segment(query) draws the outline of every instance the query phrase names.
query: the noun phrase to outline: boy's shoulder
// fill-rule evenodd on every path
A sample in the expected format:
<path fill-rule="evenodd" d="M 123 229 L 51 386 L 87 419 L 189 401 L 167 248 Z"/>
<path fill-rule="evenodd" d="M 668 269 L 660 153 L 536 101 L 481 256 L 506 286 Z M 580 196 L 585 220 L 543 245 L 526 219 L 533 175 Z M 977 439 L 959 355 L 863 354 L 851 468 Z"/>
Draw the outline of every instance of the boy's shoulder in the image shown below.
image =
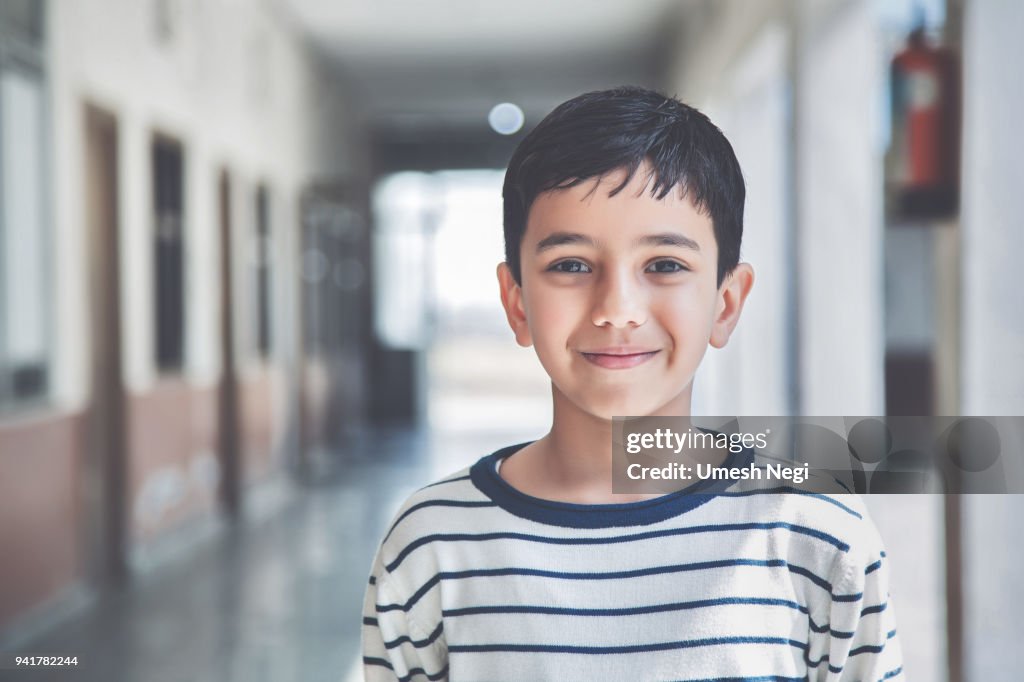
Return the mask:
<path fill-rule="evenodd" d="M 750 488 L 763 491 L 777 490 L 784 491 L 775 497 L 779 506 L 778 515 L 801 525 L 820 528 L 854 540 L 862 539 L 872 540 L 877 534 L 863 499 L 852 490 L 853 481 L 841 481 L 842 473 L 811 469 L 801 483 L 755 481 Z M 755 465 L 762 469 L 770 465 L 779 466 L 780 460 L 757 454 L 754 458 Z"/>
<path fill-rule="evenodd" d="M 408 515 L 420 509 L 435 507 L 449 508 L 463 506 L 470 502 L 477 502 L 483 497 L 472 481 L 471 471 L 475 464 L 448 474 L 416 490 L 408 496 L 401 506 L 395 519 Z"/>
<path fill-rule="evenodd" d="M 724 523 L 741 519 L 751 522 L 753 526 L 783 528 L 797 535 L 818 540 L 814 546 L 821 548 L 832 546 L 831 555 L 839 571 L 858 565 L 868 565 L 885 556 L 882 541 L 862 498 L 851 490 L 851 485 L 834 472 L 811 469 L 805 478 L 798 483 L 763 476 L 739 481 L 722 495 L 733 503 L 722 505 L 709 505 L 708 511 L 717 515 L 715 522 Z M 763 470 L 769 465 L 792 464 L 756 453 L 752 458 L 753 466 Z"/>
<path fill-rule="evenodd" d="M 497 506 L 476 487 L 472 480 L 471 469 L 480 462 L 447 475 L 417 490 L 408 496 L 396 512 L 381 543 L 380 551 L 385 564 L 417 544 L 432 539 L 462 532 L 470 532 L 473 526 L 479 527 L 479 512 Z"/>
<path fill-rule="evenodd" d="M 768 503 L 774 508 L 766 515 L 769 522 L 784 525 L 797 534 L 823 541 L 815 546 L 832 548 L 833 572 L 842 575 L 854 570 L 864 570 L 886 556 L 883 542 L 862 498 L 854 493 L 785 492 L 770 496 L 773 500 Z"/>

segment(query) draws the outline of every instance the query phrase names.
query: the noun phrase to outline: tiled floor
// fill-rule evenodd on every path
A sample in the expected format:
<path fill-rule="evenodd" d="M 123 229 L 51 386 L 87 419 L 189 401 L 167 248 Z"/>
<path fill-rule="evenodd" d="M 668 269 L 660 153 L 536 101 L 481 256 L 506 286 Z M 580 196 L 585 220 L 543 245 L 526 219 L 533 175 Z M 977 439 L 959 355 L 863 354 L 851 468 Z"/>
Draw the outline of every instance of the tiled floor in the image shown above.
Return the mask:
<path fill-rule="evenodd" d="M 503 445 L 524 440 L 521 434 L 434 434 L 392 431 L 369 436 L 364 446 L 348 454 L 331 475 L 316 485 L 290 485 L 292 492 L 273 512 L 226 532 L 136 579 L 133 585 L 25 647 L 33 651 L 79 656 L 79 669 L 27 672 L 0 670 L 1 680 L 42 680 L 96 682 L 183 682 L 204 681 L 343 682 L 361 679 L 357 663 L 363 591 L 375 547 L 394 511 L 409 492 L 437 477 L 437 470 L 452 471 Z"/>

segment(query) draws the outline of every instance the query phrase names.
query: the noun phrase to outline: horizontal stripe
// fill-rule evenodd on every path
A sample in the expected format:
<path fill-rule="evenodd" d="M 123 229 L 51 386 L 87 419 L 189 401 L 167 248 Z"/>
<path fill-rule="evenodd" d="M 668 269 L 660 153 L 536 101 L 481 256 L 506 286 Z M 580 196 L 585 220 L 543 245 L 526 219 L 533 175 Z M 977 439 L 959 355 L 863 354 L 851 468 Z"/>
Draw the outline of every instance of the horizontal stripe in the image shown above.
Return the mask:
<path fill-rule="evenodd" d="M 821 629 L 817 629 L 812 625 L 812 630 L 821 633 L 828 632 L 830 637 L 837 639 L 852 639 L 855 634 L 855 631 L 839 631 L 831 630 L 829 626 L 825 626 Z"/>
<path fill-rule="evenodd" d="M 722 677 L 680 680 L 672 681 L 675 682 L 806 682 L 807 677 L 793 677 L 772 675 L 770 676 L 740 677 Z"/>
<path fill-rule="evenodd" d="M 832 587 L 829 582 L 817 576 L 805 568 L 793 565 L 781 559 L 768 560 L 752 559 L 730 559 L 714 561 L 652 567 L 622 571 L 602 572 L 580 572 L 576 573 L 527 568 L 513 568 L 475 569 L 453 572 L 439 572 L 416 591 L 405 604 L 389 604 L 376 606 L 378 613 L 394 610 L 407 611 L 431 589 L 441 581 L 483 577 L 500 577 L 516 575 L 551 578 L 563 580 L 617 580 L 656 575 L 741 566 L 764 567 L 772 568 L 785 567 L 791 572 L 809 578 L 812 582 L 828 592 L 834 601 L 858 601 L 863 594 L 849 595 L 832 595 Z"/>
<path fill-rule="evenodd" d="M 809 626 L 812 631 L 820 634 L 827 632 L 831 637 L 839 639 L 851 639 L 856 633 L 852 631 L 840 631 L 832 630 L 828 624 L 818 626 L 810 616 L 807 608 L 801 606 L 799 610 L 808 616 Z M 885 611 L 886 604 L 883 603 L 877 607 L 870 607 L 861 612 L 861 617 L 865 616 L 865 611 L 871 613 Z"/>
<path fill-rule="evenodd" d="M 879 645 L 866 645 L 850 650 L 847 656 L 847 658 L 867 653 L 879 653 L 885 648 L 887 641 L 896 636 L 896 631 L 892 630 L 887 635 L 886 641 Z M 829 655 L 825 654 L 816 662 L 812 662 L 809 658 L 805 656 L 805 661 L 809 667 L 816 667 L 825 662 L 829 662 Z M 833 666 L 829 665 L 829 669 L 836 673 L 843 669 L 841 667 L 833 671 Z"/>
<path fill-rule="evenodd" d="M 434 487 L 446 484 L 461 481 L 468 480 L 472 477 L 468 474 L 460 476 L 446 479 L 427 485 L 419 490 L 425 490 Z"/>
<path fill-rule="evenodd" d="M 363 625 L 377 627 L 378 625 L 378 620 L 373 617 L 363 617 Z"/>
<path fill-rule="evenodd" d="M 677 528 L 614 536 L 588 537 L 557 537 L 511 532 L 479 533 L 455 533 L 427 535 L 412 542 L 400 551 L 394 560 L 385 566 L 389 572 L 395 571 L 412 552 L 421 547 L 436 542 L 484 542 L 496 540 L 516 540 L 546 544 L 574 546 L 579 545 L 595 545 L 628 543 L 691 534 L 781 529 L 815 538 L 832 545 L 844 552 L 849 551 L 849 545 L 827 533 L 801 525 L 783 522 L 752 523 L 715 524 Z"/>
<path fill-rule="evenodd" d="M 641 653 L 738 644 L 757 644 L 786 645 L 805 650 L 808 644 L 799 641 L 780 637 L 747 636 L 724 637 L 616 646 L 584 646 L 553 644 L 523 644 L 505 643 L 462 645 L 449 643 L 449 653 L 491 653 L 502 652 L 525 653 L 561 653 L 587 655 L 607 655 Z"/>
<path fill-rule="evenodd" d="M 892 630 L 887 633 L 886 641 L 885 641 L 878 645 L 864 645 L 851 650 L 848 655 L 851 656 L 859 655 L 865 653 L 880 653 L 885 647 L 888 641 L 892 639 L 896 636 L 896 630 Z"/>
<path fill-rule="evenodd" d="M 830 582 L 818 576 L 809 570 L 800 566 L 788 565 L 789 570 L 797 575 L 801 575 L 807 578 L 812 582 L 832 594 L 832 586 Z"/>
<path fill-rule="evenodd" d="M 411 670 L 409 676 L 398 682 L 406 682 L 406 680 L 411 680 L 412 677 L 417 674 L 425 674 L 428 680 L 435 681 L 445 679 L 448 677 L 448 666 L 446 663 L 444 667 L 436 673 L 432 674 L 427 674 L 425 670 L 421 668 L 415 668 Z"/>
<path fill-rule="evenodd" d="M 782 606 L 799 612 L 807 616 L 810 630 L 816 633 L 827 633 L 832 637 L 839 639 L 849 639 L 854 636 L 854 632 L 832 630 L 828 624 L 819 625 L 811 618 L 807 607 L 789 600 L 757 597 L 724 597 L 720 598 L 641 606 L 610 608 L 556 607 L 533 605 L 491 605 L 442 610 L 442 617 L 447 618 L 499 614 L 528 614 L 591 617 L 611 617 L 641 615 L 733 605 Z"/>
<path fill-rule="evenodd" d="M 860 513 L 845 505 L 828 495 L 801 490 L 790 486 L 782 486 L 773 488 L 734 492 L 728 491 L 717 493 L 721 497 L 744 497 L 762 494 L 796 494 L 824 501 L 839 508 L 858 519 L 864 518 Z"/>
<path fill-rule="evenodd" d="M 880 653 L 885 647 L 885 643 L 878 645 L 866 645 L 853 649 L 849 652 L 849 656 L 853 656 L 868 653 Z"/>
<path fill-rule="evenodd" d="M 405 635 L 399 637 L 394 640 L 384 643 L 385 648 L 389 649 L 393 649 L 398 647 L 405 643 L 409 643 L 416 648 L 422 648 L 432 645 L 443 632 L 443 623 L 439 623 L 433 632 L 425 639 L 416 641 Z"/>
<path fill-rule="evenodd" d="M 890 679 L 902 673 L 902 666 L 900 666 L 895 669 L 888 671 L 884 675 L 881 679 L 882 681 Z"/>
<path fill-rule="evenodd" d="M 867 575 L 880 568 L 882 564 L 882 560 L 880 559 L 865 568 L 864 574 Z"/>
<path fill-rule="evenodd" d="M 833 601 L 842 602 L 851 602 L 860 601 L 863 597 L 863 593 L 855 593 L 857 594 L 836 595 L 832 595 Z"/>
<path fill-rule="evenodd" d="M 436 681 L 447 677 L 448 673 L 448 666 L 446 665 L 440 670 L 434 674 L 427 673 L 424 669 L 419 667 L 410 669 L 407 675 L 397 678 L 398 682 L 410 682 L 416 675 L 424 675 L 429 680 Z M 384 659 L 371 657 L 363 657 L 363 661 L 364 665 L 383 667 L 393 671 L 394 669 L 391 663 Z"/>
<path fill-rule="evenodd" d="M 460 507 L 464 508 L 483 507 L 497 507 L 496 503 L 489 501 L 480 501 L 446 500 L 442 499 L 440 500 L 430 500 L 416 504 L 409 508 L 396 519 L 385 536 L 382 542 L 386 542 L 400 522 L 416 511 L 425 508 L 438 506 L 445 507 Z"/>
<path fill-rule="evenodd" d="M 805 654 L 804 662 L 807 666 L 816 668 L 823 663 L 827 663 L 829 660 L 829 655 L 827 654 L 823 655 L 818 661 L 812 662 L 809 657 L 809 649 Z"/>
<path fill-rule="evenodd" d="M 632 607 L 610 608 L 594 608 L 556 607 L 525 605 L 468 607 L 459 609 L 443 610 L 442 617 L 459 617 L 489 614 L 509 614 L 513 613 L 599 617 L 610 616 L 627 616 L 695 609 L 727 605 L 747 605 L 782 606 L 807 614 L 807 609 L 798 603 L 786 600 L 754 597 L 728 597 L 722 598 Z"/>

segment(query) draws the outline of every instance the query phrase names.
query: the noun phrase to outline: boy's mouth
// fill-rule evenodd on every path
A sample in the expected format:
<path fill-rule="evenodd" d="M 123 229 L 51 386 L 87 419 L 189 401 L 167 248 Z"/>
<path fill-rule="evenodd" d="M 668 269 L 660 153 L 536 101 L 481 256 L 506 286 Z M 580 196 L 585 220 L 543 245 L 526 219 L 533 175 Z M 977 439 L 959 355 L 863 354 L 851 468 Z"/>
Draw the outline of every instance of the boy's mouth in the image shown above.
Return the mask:
<path fill-rule="evenodd" d="M 653 358 L 660 350 L 647 350 L 632 348 L 607 348 L 590 351 L 581 351 L 581 355 L 591 363 L 606 369 L 624 369 L 637 366 Z"/>

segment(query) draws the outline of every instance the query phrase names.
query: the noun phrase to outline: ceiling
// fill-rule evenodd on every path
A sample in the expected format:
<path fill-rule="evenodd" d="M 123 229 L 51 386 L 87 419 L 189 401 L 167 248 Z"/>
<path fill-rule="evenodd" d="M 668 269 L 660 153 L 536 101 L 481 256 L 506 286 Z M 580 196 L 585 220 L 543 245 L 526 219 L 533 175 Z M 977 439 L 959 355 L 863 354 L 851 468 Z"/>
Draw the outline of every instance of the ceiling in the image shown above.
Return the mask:
<path fill-rule="evenodd" d="M 348 79 L 369 119 L 376 127 L 431 130 L 486 126 L 486 114 L 495 103 L 511 100 L 525 110 L 528 124 L 535 122 L 556 104 L 580 92 L 625 83 L 659 86 L 668 60 L 665 55 L 680 34 L 683 0 L 513 0 L 505 2 L 474 0 L 276 0 L 316 46 Z"/>

